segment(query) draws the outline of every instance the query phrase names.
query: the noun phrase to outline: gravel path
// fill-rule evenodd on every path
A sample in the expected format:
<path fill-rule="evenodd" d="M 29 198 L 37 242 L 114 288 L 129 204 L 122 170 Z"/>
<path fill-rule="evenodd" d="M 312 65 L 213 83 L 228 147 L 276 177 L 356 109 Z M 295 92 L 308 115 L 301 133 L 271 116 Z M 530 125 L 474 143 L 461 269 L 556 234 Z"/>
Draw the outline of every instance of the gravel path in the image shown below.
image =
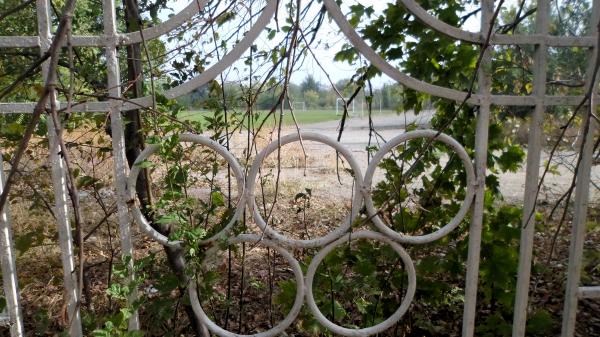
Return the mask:
<path fill-rule="evenodd" d="M 371 135 L 371 144 L 377 145 L 377 141 L 383 142 L 403 133 L 406 126 L 414 123 L 420 128 L 427 128 L 434 111 L 424 111 L 417 115 L 410 113 L 395 115 L 374 116 L 373 121 L 374 128 L 377 132 L 377 137 Z M 351 150 L 364 172 L 367 166 L 367 155 L 366 148 L 369 143 L 369 118 L 352 117 L 347 120 L 341 139 L 341 143 Z M 556 168 L 553 173 L 546 176 L 544 187 L 540 196 L 540 200 L 554 201 L 569 188 L 572 178 L 572 172 L 566 167 L 561 165 Z M 522 203 L 525 183 L 525 164 L 517 172 L 499 173 L 500 189 L 507 202 L 514 203 Z M 335 161 L 329 160 L 335 157 L 329 147 L 313 142 L 305 142 L 305 148 L 308 154 L 312 158 L 310 167 L 314 169 L 331 168 Z M 339 133 L 340 121 L 329 121 L 313 124 L 299 125 L 302 131 L 318 132 L 336 140 Z M 285 153 L 296 161 L 298 165 L 285 165 L 283 174 L 293 180 L 302 180 L 302 170 L 299 165 L 301 161 L 298 149 L 289 149 Z M 600 181 L 600 165 L 592 168 L 592 181 L 596 183 L 591 186 L 591 200 L 594 204 L 600 200 Z M 336 175 L 330 170 L 323 170 L 319 175 L 324 185 L 333 184 L 337 181 Z M 577 158 L 575 152 L 564 152 L 556 155 L 563 161 L 573 168 Z M 235 145 L 233 151 L 241 153 L 245 148 L 245 138 L 232 141 Z M 287 134 L 296 132 L 295 128 L 289 127 L 282 133 Z M 542 158 L 542 164 L 544 166 L 548 158 L 548 153 L 543 153 Z M 382 178 L 379 172 L 375 177 L 375 181 Z M 332 197 L 341 194 L 332 191 Z M 542 166 L 539 172 L 544 171 Z"/>
<path fill-rule="evenodd" d="M 427 128 L 433 112 L 425 111 L 418 115 L 410 113 L 398 115 L 375 116 L 373 120 L 374 128 L 383 139 L 388 140 L 404 132 L 405 126 L 414 123 L 421 128 Z M 366 168 L 366 149 L 369 139 L 369 122 L 367 118 L 350 118 L 346 125 L 341 140 L 343 144 L 350 148 L 364 168 Z M 501 191 L 505 197 L 506 201 L 513 203 L 520 203 L 523 199 L 525 180 L 525 164 L 516 172 L 503 173 L 499 175 Z M 540 200 L 554 200 L 568 189 L 571 183 L 572 173 L 567 167 L 559 166 L 554 174 L 548 174 L 545 179 L 544 188 L 540 196 Z M 333 138 L 337 138 L 339 131 L 339 120 L 301 126 L 302 130 L 318 132 Z M 591 199 L 594 203 L 600 196 L 600 190 L 596 186 L 600 185 L 600 164 L 592 167 L 592 178 L 598 185 L 590 187 L 592 195 Z M 576 161 L 576 152 L 564 152 L 556 156 L 573 168 Z M 549 154 L 545 152 L 542 157 L 542 165 L 546 164 Z M 543 172 L 542 166 L 539 173 Z"/>

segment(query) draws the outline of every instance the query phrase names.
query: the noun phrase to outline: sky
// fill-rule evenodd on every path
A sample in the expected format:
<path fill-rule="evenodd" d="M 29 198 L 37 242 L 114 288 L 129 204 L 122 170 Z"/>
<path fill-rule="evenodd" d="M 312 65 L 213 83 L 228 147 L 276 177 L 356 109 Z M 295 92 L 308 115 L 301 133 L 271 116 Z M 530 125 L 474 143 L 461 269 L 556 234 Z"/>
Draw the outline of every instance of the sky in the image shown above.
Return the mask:
<path fill-rule="evenodd" d="M 326 20 L 321 29 L 321 37 L 327 41 L 330 47 L 329 50 L 323 47 L 313 49 L 316 57 L 324 68 L 328 70 L 329 75 L 334 82 L 344 79 L 350 78 L 355 72 L 355 67 L 346 63 L 336 62 L 334 59 L 335 52 L 339 50 L 347 41 L 345 37 L 334 22 Z M 327 83 L 328 79 L 322 71 L 316 61 L 308 55 L 302 67 L 296 71 L 292 78 L 292 82 L 297 83 L 301 83 L 308 74 L 312 74 L 320 83 Z M 382 12 L 387 6 L 388 1 L 376 0 L 361 0 L 360 3 L 365 6 L 373 6 L 376 15 Z M 463 29 L 475 32 L 479 31 L 480 23 L 479 25 L 480 16 L 476 15 L 471 17 L 465 24 Z M 386 83 L 394 83 L 389 77 L 384 75 L 372 80 L 374 87 L 379 87 Z M 174 0 L 171 6 L 173 12 L 177 12 L 186 6 L 190 0 Z M 256 43 L 260 50 L 261 44 L 268 47 L 268 41 L 264 38 L 259 38 Z M 510 0 L 506 2 L 505 6 L 514 6 L 518 0 Z M 161 19 L 165 20 L 171 12 L 165 12 L 160 15 Z M 280 7 L 280 12 L 285 11 L 284 5 Z M 280 17 L 285 16 L 281 13 Z"/>

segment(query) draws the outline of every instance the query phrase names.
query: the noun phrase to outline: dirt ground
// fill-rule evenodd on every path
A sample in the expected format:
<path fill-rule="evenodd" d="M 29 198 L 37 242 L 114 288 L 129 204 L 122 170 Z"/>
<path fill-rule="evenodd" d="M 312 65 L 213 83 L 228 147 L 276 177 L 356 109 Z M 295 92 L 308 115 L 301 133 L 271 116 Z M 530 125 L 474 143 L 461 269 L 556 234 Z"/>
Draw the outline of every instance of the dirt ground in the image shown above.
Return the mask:
<path fill-rule="evenodd" d="M 349 164 L 343 160 L 338 162 L 335 150 L 319 143 L 306 141 L 301 144 L 291 144 L 283 148 L 277 202 L 273 209 L 272 222 L 275 229 L 297 239 L 313 238 L 339 226 L 353 204 L 353 179 L 346 169 Z M 19 277 L 25 286 L 22 290 L 25 312 L 30 324 L 35 324 L 39 335 L 52 335 L 58 319 L 63 316 L 62 271 L 60 263 L 60 252 L 55 245 L 56 233 L 54 227 L 46 225 L 51 219 L 48 214 L 33 214 L 26 208 L 20 208 L 13 212 L 15 227 L 29 228 L 44 227 L 46 240 L 28 254 L 19 257 L 18 264 Z M 117 238 L 110 239 L 110 225 L 105 232 L 104 230 L 90 237 L 88 246 L 92 295 L 98 308 L 104 308 L 109 300 L 105 293 L 110 274 L 108 266 L 119 252 Z M 247 327 L 248 332 L 257 327 L 266 328 L 264 307 L 273 303 L 262 284 L 272 273 L 265 273 L 264 250 L 249 250 L 247 262 L 250 289 L 244 297 Z M 562 285 L 566 269 L 570 230 L 568 222 L 560 233 L 555 257 L 548 266 L 552 280 L 533 279 L 531 287 L 536 306 L 562 308 Z M 346 125 L 340 142 L 350 150 L 364 175 L 368 161 L 366 148 L 369 144 L 369 121 L 365 118 L 351 118 Z M 415 123 L 422 128 L 427 128 L 431 114 L 426 112 L 417 116 L 409 114 L 400 116 L 376 116 L 372 122 L 379 136 L 373 138 L 371 144 L 388 140 L 403 133 L 407 124 Z M 573 174 L 565 167 L 560 167 L 547 177 L 540 199 L 541 203 L 551 203 L 569 187 Z M 507 203 L 522 204 L 526 170 L 522 166 L 517 172 L 500 174 L 500 187 Z M 581 301 L 578 336 L 596 336 L 600 334 L 600 323 L 597 314 L 600 310 L 596 301 Z M 273 206 L 274 184 L 277 168 L 275 153 L 265 160 L 266 173 L 271 172 L 264 190 L 256 194 L 262 210 Z M 160 253 L 161 247 L 147 238 L 134 227 L 134 240 L 136 244 L 136 259 L 151 252 Z M 338 121 L 299 126 L 302 131 L 317 132 L 334 139 L 338 136 Z M 536 236 L 536 258 L 544 261 L 546 246 L 555 231 L 541 225 Z M 284 260 L 274 255 L 266 255 L 275 261 L 271 284 L 290 278 L 290 270 Z M 82 194 L 86 215 L 93 219 L 101 218 L 102 214 L 92 196 Z M 232 151 L 242 162 L 246 146 L 244 133 L 233 138 Z M 586 250 L 598 250 L 600 228 L 592 227 L 586 242 Z M 308 191 L 312 194 L 310 211 L 305 212 L 304 199 L 297 196 Z M 572 164 L 575 160 L 574 152 L 559 153 L 561 161 Z M 596 204 L 600 195 L 595 185 L 591 187 L 591 203 Z M 593 166 L 592 181 L 600 183 L 600 166 Z M 191 192 L 202 199 L 211 191 L 203 187 Z M 142 288 L 150 295 L 155 284 L 146 283 Z M 110 174 L 112 167 L 108 161 L 100 174 Z M 109 185 L 104 189 L 110 199 L 115 197 Z M 116 235 L 116 220 L 114 216 L 109 219 L 114 226 L 112 235 Z M 258 145 L 258 151 L 265 147 L 268 141 L 262 139 Z M 296 129 L 287 127 L 282 134 L 295 133 Z M 226 287 L 221 284 L 214 288 L 223 294 Z M 299 259 L 309 253 L 295 251 L 295 255 Z M 83 160 L 94 161 L 91 150 L 88 158 L 81 154 Z M 376 171 L 374 181 L 382 179 L 382 172 Z M 269 312 L 271 320 L 279 320 L 278 314 Z M 42 319 L 38 317 L 40 308 L 45 309 Z M 547 160 L 548 154 L 544 153 L 542 163 Z M 225 263 L 219 266 L 223 275 Z M 239 272 L 241 263 L 233 268 Z M 215 312 L 226 315 L 216 307 Z M 251 222 L 250 227 L 260 232 Z M 27 234 L 17 229 L 19 235 Z"/>
<path fill-rule="evenodd" d="M 404 133 L 405 125 L 415 124 L 420 128 L 427 128 L 432 115 L 432 111 L 425 111 L 416 116 L 410 113 L 399 115 L 373 116 L 373 127 L 377 132 L 377 136 L 371 135 L 371 145 L 376 145 Z M 546 177 L 539 200 L 551 201 L 556 199 L 570 187 L 572 179 L 572 169 L 575 165 L 577 159 L 575 151 L 557 153 L 552 164 L 557 166 Z M 347 122 L 341 137 L 341 143 L 351 151 L 362 169 L 363 174 L 366 169 L 368 161 L 366 148 L 369 144 L 369 118 L 351 118 Z M 525 162 L 517 172 L 499 173 L 500 183 L 500 189 L 507 202 L 513 204 L 522 203 L 524 191 L 526 168 Z M 314 124 L 300 125 L 300 130 L 304 132 L 316 132 L 337 140 L 339 133 L 339 121 L 330 121 Z M 600 195 L 600 165 L 593 165 L 592 170 L 592 184 L 590 188 L 590 201 L 595 203 Z M 312 142 L 306 149 L 309 157 L 318 158 L 332 151 L 328 146 Z M 546 150 L 542 154 L 540 174 L 542 174 L 550 153 Z M 319 178 L 330 183 L 336 181 L 337 177 L 333 174 L 322 174 Z M 238 141 L 232 150 L 242 151 L 246 146 L 242 139 Z M 302 173 L 300 169 L 300 161 L 298 159 L 295 170 L 287 171 L 291 175 Z M 283 135 L 297 132 L 296 128 L 288 127 L 282 133 Z"/>
<path fill-rule="evenodd" d="M 350 177 L 340 180 L 336 173 L 335 151 L 325 145 L 313 142 L 304 142 L 304 150 L 299 146 L 285 146 L 282 151 L 287 161 L 281 167 L 280 179 L 283 186 L 287 186 L 279 200 L 284 205 L 293 204 L 293 196 L 304 188 L 311 188 L 317 207 L 315 214 L 327 214 L 328 210 L 342 207 L 349 208 L 351 204 L 352 186 Z M 570 233 L 570 222 L 566 223 L 559 234 L 554 256 L 547 266 L 551 272 L 545 275 L 543 280 L 538 277 L 532 280 L 532 302 L 541 307 L 552 307 L 559 311 L 562 306 L 562 284 L 568 262 L 568 252 Z M 570 187 L 573 175 L 571 169 L 575 166 L 576 156 L 575 151 L 557 153 L 555 164 L 560 163 L 546 177 L 539 198 L 541 204 L 551 206 Z M 369 121 L 365 118 L 352 118 L 346 126 L 340 142 L 351 151 L 364 175 L 368 161 L 366 148 L 369 144 Z M 415 123 L 425 129 L 428 125 L 428 116 L 395 116 L 375 117 L 373 123 L 378 134 L 379 141 L 388 140 L 403 133 L 406 124 Z M 523 203 L 526 169 L 524 164 L 518 171 L 499 174 L 501 192 L 507 203 L 518 205 Z M 585 300 L 581 302 L 579 318 L 578 336 L 594 336 L 600 333 L 600 322 L 595 315 L 600 309 L 595 301 Z M 556 230 L 540 223 L 536 239 L 536 260 L 543 261 L 549 258 L 546 252 Z M 317 132 L 336 139 L 339 131 L 339 122 L 325 122 L 323 123 L 300 126 L 302 131 Z M 600 181 L 600 164 L 592 167 L 592 183 L 590 187 L 590 205 L 597 205 L 600 201 L 600 190 L 597 185 Z M 586 249 L 592 257 L 598 250 L 599 230 L 592 228 L 586 242 Z M 540 175 L 549 157 L 549 152 L 543 152 L 540 170 Z M 276 214 L 287 214 L 287 221 L 294 214 L 288 210 L 279 209 Z M 304 169 L 304 151 L 306 152 L 309 169 Z M 282 134 L 287 134 L 297 132 L 296 128 L 288 128 Z M 376 171 L 375 182 L 383 178 L 381 172 Z M 327 231 L 333 229 L 331 224 L 326 228 L 319 231 Z M 312 228 L 320 228 L 319 223 L 314 223 Z M 245 146 L 240 144 L 238 150 Z M 339 214 L 333 218 L 341 218 Z"/>

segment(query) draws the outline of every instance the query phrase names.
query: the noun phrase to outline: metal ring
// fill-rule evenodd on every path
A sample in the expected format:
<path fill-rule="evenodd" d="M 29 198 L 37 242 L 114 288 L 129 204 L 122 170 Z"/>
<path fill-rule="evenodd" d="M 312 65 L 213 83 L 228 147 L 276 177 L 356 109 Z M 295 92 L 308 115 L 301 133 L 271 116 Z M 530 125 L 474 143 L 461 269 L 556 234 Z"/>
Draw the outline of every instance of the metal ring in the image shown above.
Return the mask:
<path fill-rule="evenodd" d="M 252 197 L 247 198 L 248 206 L 252 211 L 253 216 L 256 223 L 271 239 L 285 245 L 297 248 L 308 248 L 321 247 L 331 242 L 340 237 L 350 229 L 352 223 L 358 214 L 362 204 L 362 196 L 360 192 L 360 186 L 362 186 L 362 175 L 360 167 L 349 150 L 336 141 L 330 138 L 320 134 L 311 132 L 299 132 L 282 137 L 278 140 L 274 141 L 261 151 L 255 159 L 249 173 L 247 184 L 247 190 Z M 303 139 L 318 142 L 330 146 L 342 155 L 349 164 L 353 171 L 354 179 L 353 201 L 350 213 L 339 227 L 326 235 L 321 237 L 308 240 L 293 239 L 281 234 L 267 224 L 260 213 L 256 204 L 254 193 L 257 177 L 261 166 L 266 157 L 281 146 Z"/>
<path fill-rule="evenodd" d="M 398 322 L 407 311 L 413 299 L 416 288 L 416 272 L 412 260 L 408 254 L 400 245 L 389 238 L 379 233 L 371 231 L 360 231 L 362 232 L 349 233 L 322 249 L 312 260 L 307 272 L 306 279 L 306 297 L 308 306 L 316 319 L 324 326 L 336 334 L 347 336 L 354 336 L 358 337 L 367 336 L 383 332 Z M 332 322 L 325 317 L 319 309 L 315 301 L 313 293 L 313 283 L 317 268 L 324 258 L 334 249 L 339 246 L 346 244 L 351 240 L 357 239 L 372 239 L 386 243 L 392 247 L 398 254 L 402 260 L 408 275 L 408 286 L 406 294 L 399 307 L 388 319 L 374 326 L 361 329 L 352 329 L 343 327 Z"/>
<path fill-rule="evenodd" d="M 376 67 L 391 78 L 403 85 L 420 92 L 431 94 L 433 96 L 445 98 L 456 101 L 461 102 L 467 98 L 467 103 L 474 104 L 479 104 L 483 95 L 475 94 L 468 97 L 466 92 L 446 87 L 439 86 L 422 80 L 417 79 L 399 70 L 381 57 L 377 52 L 372 49 L 358 33 L 355 28 L 351 25 L 335 0 L 323 0 L 323 3 L 332 19 L 336 22 L 342 33 L 347 37 L 349 41 L 356 49 L 361 54 L 367 59 Z"/>
<path fill-rule="evenodd" d="M 244 52 L 248 50 L 257 39 L 271 21 L 277 11 L 279 0 L 268 0 L 265 7 L 252 26 L 244 35 L 241 40 L 216 63 L 205 70 L 197 76 L 179 85 L 164 92 L 164 96 L 170 99 L 174 99 L 201 87 L 210 81 L 216 78 L 241 58 Z M 140 105 L 147 106 L 151 106 L 152 102 L 151 96 L 140 97 L 129 102 L 124 102 L 120 110 L 129 110 L 131 106 L 136 107 Z"/>
<path fill-rule="evenodd" d="M 245 207 L 244 197 L 245 193 L 244 188 L 244 174 L 236 158 L 224 147 L 213 140 L 205 136 L 190 134 L 183 134 L 179 136 L 180 142 L 189 142 L 205 146 L 213 150 L 222 156 L 229 164 L 236 180 L 238 187 L 238 203 L 236 211 L 228 224 L 218 233 L 211 237 L 200 242 L 200 244 L 205 244 L 210 243 L 227 236 L 235 223 L 240 219 L 243 214 Z M 133 218 L 140 227 L 142 231 L 153 239 L 165 246 L 181 246 L 182 241 L 173 241 L 150 226 L 150 224 L 137 205 L 132 202 L 131 209 Z M 140 164 L 160 149 L 158 145 L 154 144 L 147 147 L 137 158 L 132 168 L 128 179 L 127 188 L 128 199 L 133 200 L 135 197 L 137 178 L 141 170 Z"/>
<path fill-rule="evenodd" d="M 374 206 L 371 193 L 365 193 L 365 205 L 370 218 L 377 228 L 382 232 L 391 238 L 401 243 L 414 244 L 425 244 L 440 239 L 448 234 L 457 227 L 464 218 L 470 208 L 473 198 L 475 190 L 475 175 L 473 165 L 469 156 L 461 144 L 451 137 L 443 133 L 440 133 L 434 130 L 417 130 L 405 133 L 392 139 L 383 145 L 379 151 L 375 154 L 366 171 L 364 182 L 367 190 L 371 190 L 373 177 L 375 171 L 380 162 L 386 154 L 400 144 L 416 138 L 423 138 L 434 139 L 440 141 L 451 147 L 459 157 L 463 163 L 467 176 L 467 187 L 465 197 L 457 214 L 452 218 L 450 222 L 438 230 L 429 234 L 417 236 L 411 236 L 396 232 L 383 222 Z"/>
<path fill-rule="evenodd" d="M 196 282 L 191 281 L 188 288 L 191 304 L 194 312 L 201 322 L 206 325 L 209 330 L 219 336 L 224 337 L 269 337 L 278 336 L 284 332 L 294 321 L 297 317 L 302 307 L 304 300 L 305 291 L 303 274 L 300 265 L 290 252 L 279 246 L 274 242 L 254 234 L 243 234 L 228 240 L 229 245 L 233 244 L 246 242 L 259 243 L 275 250 L 285 258 L 292 268 L 295 278 L 297 291 L 293 306 L 290 311 L 283 320 L 270 330 L 250 335 L 242 335 L 233 333 L 222 328 L 212 321 L 203 310 L 198 298 L 198 294 Z M 210 253 L 215 252 L 217 247 L 213 247 L 208 252 L 207 256 L 215 256 Z"/>

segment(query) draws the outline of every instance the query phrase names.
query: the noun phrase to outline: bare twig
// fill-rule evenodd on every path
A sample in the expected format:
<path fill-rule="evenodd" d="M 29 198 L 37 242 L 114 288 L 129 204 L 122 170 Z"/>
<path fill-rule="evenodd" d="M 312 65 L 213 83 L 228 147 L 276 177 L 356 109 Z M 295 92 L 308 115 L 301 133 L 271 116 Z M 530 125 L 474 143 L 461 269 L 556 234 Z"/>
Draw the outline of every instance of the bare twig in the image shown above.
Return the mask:
<path fill-rule="evenodd" d="M 520 5 L 519 9 L 515 18 L 514 21 L 513 21 L 498 28 L 497 32 L 498 31 L 503 34 L 510 32 L 514 33 L 519 24 L 527 18 L 534 14 L 537 10 L 537 8 L 535 7 L 530 9 L 522 15 L 521 14 L 525 1 L 523 0 Z"/>
<path fill-rule="evenodd" d="M 569 81 L 557 80 L 553 80 L 546 83 L 549 85 L 562 86 L 566 87 L 575 88 L 584 87 L 585 85 L 585 83 L 581 81 Z"/>
<path fill-rule="evenodd" d="M 32 76 L 37 72 L 39 67 L 47 60 L 51 57 L 50 51 L 45 53 L 38 59 L 26 70 L 16 79 L 9 85 L 0 91 L 0 100 L 5 97 L 18 87 L 21 83 Z"/>
<path fill-rule="evenodd" d="M 1 13 L 0 14 L 0 22 L 1 22 L 6 18 L 20 11 L 28 6 L 34 2 L 36 0 L 28 0 L 12 8 L 5 12 Z"/>
<path fill-rule="evenodd" d="M 577 107 L 574 110 L 566 124 L 561 127 L 561 132 L 551 151 L 537 188 L 534 200 L 534 204 L 537 203 L 544 182 L 547 175 L 550 171 L 552 161 L 561 142 L 564 137 L 567 130 L 573 122 L 581 109 L 588 103 L 589 103 L 594 91 L 596 84 L 596 80 L 600 66 L 600 53 L 596 53 L 596 57 L 589 80 L 589 85 L 584 97 Z M 525 224 L 528 224 L 535 213 L 535 208 L 533 208 Z M 583 145 L 585 142 L 588 133 L 584 131 L 581 148 L 583 152 Z M 575 171 L 577 169 L 582 159 L 582 153 L 580 152 Z M 589 118 L 590 120 L 594 112 L 590 110 L 589 116 L 586 119 L 585 123 L 589 123 Z M 599 33 L 597 42 L 600 46 L 600 23 L 597 28 Z M 576 173 L 574 176 L 571 186 L 573 186 L 576 182 Z M 585 129 L 589 128 L 589 124 Z"/>
<path fill-rule="evenodd" d="M 411 176 L 412 171 L 416 168 L 418 163 L 422 158 L 426 151 L 437 138 L 440 135 L 447 129 L 458 116 L 458 115 L 467 104 L 468 100 L 472 97 L 477 79 L 479 70 L 485 54 L 489 47 L 494 26 L 501 9 L 504 3 L 504 0 L 500 0 L 494 12 L 490 22 L 486 37 L 480 51 L 470 83 L 469 88 L 465 97 L 455 111 L 446 122 L 446 123 L 441 126 L 435 136 L 429 139 L 424 145 L 418 156 L 415 158 L 414 162 L 408 169 L 403 177 L 403 180 Z"/>
<path fill-rule="evenodd" d="M 47 53 L 50 63 L 48 69 L 48 75 L 43 92 L 34 109 L 28 124 L 11 163 L 11 168 L 7 176 L 4 189 L 0 197 L 0 211 L 4 209 L 8 196 L 14 181 L 14 177 L 18 168 L 20 162 L 27 148 L 40 119 L 41 115 L 46 109 L 48 102 L 55 91 L 56 87 L 57 77 L 56 71 L 61 48 L 66 38 L 67 29 L 72 19 L 75 6 L 77 0 L 67 0 L 64 6 L 62 15 L 54 37 Z"/>

